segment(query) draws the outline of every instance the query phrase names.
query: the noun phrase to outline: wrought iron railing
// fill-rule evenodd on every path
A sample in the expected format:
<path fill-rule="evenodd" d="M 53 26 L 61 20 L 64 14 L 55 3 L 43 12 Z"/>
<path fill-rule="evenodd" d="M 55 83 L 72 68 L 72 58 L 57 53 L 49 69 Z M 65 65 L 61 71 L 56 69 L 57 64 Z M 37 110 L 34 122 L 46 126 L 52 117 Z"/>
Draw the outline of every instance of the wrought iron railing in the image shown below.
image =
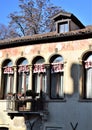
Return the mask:
<path fill-rule="evenodd" d="M 37 111 L 35 112 L 39 111 L 43 111 L 44 109 L 44 101 L 41 99 L 34 99 L 26 98 L 25 96 L 25 98 L 18 100 L 19 99 L 14 100 L 16 99 L 9 99 L 7 102 L 7 110 L 10 111 L 30 111 L 34 112 Z"/>
<path fill-rule="evenodd" d="M 34 115 L 36 116 L 40 116 L 43 120 L 47 120 L 48 111 L 47 106 L 48 106 L 46 100 L 43 98 L 38 98 L 34 97 L 26 96 L 25 95 L 19 98 L 14 98 L 14 96 L 8 95 L 11 97 L 8 97 L 6 103 L 7 101 L 6 109 L 7 107 L 7 112 L 8 114 L 11 118 L 12 120 L 14 117 L 15 116 L 24 116 L 24 114 L 26 118 L 27 116 L 29 117 L 31 113 L 31 117 L 33 115 L 34 117 Z"/>

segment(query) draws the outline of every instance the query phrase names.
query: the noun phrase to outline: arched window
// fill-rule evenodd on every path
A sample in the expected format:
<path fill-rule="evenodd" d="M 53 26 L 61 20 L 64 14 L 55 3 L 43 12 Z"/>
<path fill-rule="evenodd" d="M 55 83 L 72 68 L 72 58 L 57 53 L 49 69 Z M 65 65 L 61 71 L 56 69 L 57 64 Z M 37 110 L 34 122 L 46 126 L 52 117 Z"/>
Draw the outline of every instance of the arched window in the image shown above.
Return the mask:
<path fill-rule="evenodd" d="M 18 74 L 17 79 L 17 93 L 20 94 L 25 93 L 28 88 L 29 74 L 29 68 L 27 59 L 23 58 L 20 58 L 17 63 L 17 76 Z"/>
<path fill-rule="evenodd" d="M 51 77 L 50 75 L 51 79 L 51 90 L 50 88 L 51 92 L 50 90 L 51 94 L 51 98 L 55 99 L 59 98 L 63 98 L 64 97 L 63 88 L 63 78 L 64 74 L 63 69 L 64 68 L 63 57 L 59 55 L 54 55 L 50 60 L 50 67 L 51 65 L 50 69 L 50 73 Z"/>
<path fill-rule="evenodd" d="M 8 59 L 4 61 L 2 67 L 3 71 L 2 69 L 3 75 L 3 84 L 2 82 L 3 86 L 3 98 L 6 98 L 9 93 L 13 93 L 13 88 L 14 84 L 13 80 L 14 82 L 14 72 L 13 65 L 11 60 Z"/>
<path fill-rule="evenodd" d="M 86 53 L 83 58 L 83 62 L 84 74 L 84 79 L 83 77 L 84 84 L 83 89 L 84 87 L 84 96 L 83 94 L 84 98 L 88 99 L 92 99 L 92 52 L 88 52 L 90 53 Z"/>
<path fill-rule="evenodd" d="M 39 56 L 34 59 L 32 65 L 33 63 L 33 89 L 37 94 L 38 92 L 41 98 L 46 92 L 46 86 L 47 88 L 46 81 L 46 70 L 44 62 L 45 62 L 44 58 L 40 56 Z"/>

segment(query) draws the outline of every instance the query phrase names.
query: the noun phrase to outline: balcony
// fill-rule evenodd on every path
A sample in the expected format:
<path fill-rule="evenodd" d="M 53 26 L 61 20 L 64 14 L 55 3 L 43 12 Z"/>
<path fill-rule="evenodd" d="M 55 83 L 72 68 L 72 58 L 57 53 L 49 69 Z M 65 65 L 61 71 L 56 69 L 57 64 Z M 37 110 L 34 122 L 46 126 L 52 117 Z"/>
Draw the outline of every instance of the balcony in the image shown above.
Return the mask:
<path fill-rule="evenodd" d="M 27 96 L 24 95 L 20 97 L 22 98 L 17 99 L 15 98 L 11 95 L 11 96 L 9 95 L 7 102 L 7 109 L 8 115 L 12 118 L 15 116 L 21 116 L 25 115 L 29 116 L 31 114 L 32 115 L 36 114 L 34 115 L 41 115 L 42 116 L 44 112 L 45 114 L 47 110 L 46 109 L 47 107 L 45 101 L 41 98 L 36 98 L 36 96 L 34 97 L 29 96 L 31 95 Z"/>
<path fill-rule="evenodd" d="M 16 100 L 8 100 L 7 103 L 7 110 L 10 111 L 29 111 L 33 112 L 38 111 L 42 111 L 44 109 L 43 106 L 44 102 L 40 99 L 30 99 L 24 98 L 26 99 Z"/>

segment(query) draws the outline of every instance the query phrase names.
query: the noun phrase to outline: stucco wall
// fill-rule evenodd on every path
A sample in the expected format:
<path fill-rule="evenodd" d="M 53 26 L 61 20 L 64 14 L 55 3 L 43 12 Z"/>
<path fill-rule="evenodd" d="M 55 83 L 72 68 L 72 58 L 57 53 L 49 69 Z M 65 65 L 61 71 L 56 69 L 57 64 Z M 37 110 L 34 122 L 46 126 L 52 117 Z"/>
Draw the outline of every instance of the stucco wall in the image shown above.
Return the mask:
<path fill-rule="evenodd" d="M 56 54 L 60 54 L 64 59 L 64 89 L 66 92 L 67 93 L 72 93 L 74 88 L 74 83 L 76 84 L 78 85 L 80 83 L 81 85 L 80 79 L 81 81 L 81 73 L 80 69 L 81 65 L 80 61 L 81 57 L 85 52 L 90 50 L 89 46 L 91 45 L 92 41 L 92 39 L 87 39 L 85 40 L 80 40 L 64 42 L 54 43 L 50 43 L 43 44 L 33 45 L 18 47 L 11 48 L 5 49 L 0 50 L 0 65 L 2 65 L 3 61 L 7 59 L 8 58 L 12 60 L 13 61 L 13 65 L 15 66 L 18 59 L 22 57 L 28 58 L 27 59 L 30 65 L 31 65 L 34 58 L 39 55 L 44 57 L 46 65 L 47 64 L 49 64 L 49 60 L 51 57 L 52 56 Z M 79 80 L 78 83 L 75 83 L 78 80 Z M 1 74 L 1 69 L 0 71 L 0 76 Z M 75 79 L 74 80 L 74 75 L 75 77 Z M 76 86 L 76 87 L 80 87 L 78 86 Z M 30 85 L 31 87 L 31 82 Z M 66 87 L 69 86 L 71 87 Z M 74 72 L 75 70 L 75 74 Z"/>
<path fill-rule="evenodd" d="M 44 130 L 45 128 L 45 126 L 58 126 L 62 127 L 62 130 L 72 130 L 74 126 L 75 128 L 76 126 L 76 130 L 90 130 L 91 127 L 92 129 L 92 122 L 91 124 L 92 118 L 92 103 L 84 101 L 85 102 L 79 101 L 80 97 L 82 85 L 82 81 L 81 60 L 83 54 L 88 51 L 91 50 L 90 46 L 92 43 L 92 39 L 84 39 L 86 40 L 67 41 L 69 42 L 50 43 L 34 45 L 30 45 L 26 46 L 18 47 L 4 49 L 0 49 L 0 65 L 2 65 L 3 61 L 8 58 L 12 60 L 13 61 L 13 65 L 16 65 L 16 61 L 20 58 L 23 57 L 27 58 L 30 65 L 32 64 L 32 59 L 39 55 L 43 56 L 45 59 L 45 63 L 47 64 L 49 63 L 49 59 L 55 54 L 60 54 L 64 59 L 64 87 L 65 99 L 62 101 L 54 101 L 54 102 L 50 100 L 48 102 L 48 106 L 49 116 L 47 121 L 44 126 Z M 0 107 L 1 105 L 0 112 L 1 113 L 0 115 L 4 113 L 5 116 L 4 117 L 7 117 L 7 123 L 4 121 L 2 116 L 0 116 L 0 124 L 10 124 L 10 119 L 7 115 L 7 112 L 5 112 L 6 106 L 4 106 L 3 107 L 2 102 L 0 102 Z M 2 76 L 1 73 L 2 72 L 0 68 L 0 76 Z M 21 130 L 25 130 L 27 128 L 21 128 Z M 29 88 L 32 85 L 30 81 L 30 85 Z M 1 81 L 0 82 L 0 88 L 1 86 Z"/>

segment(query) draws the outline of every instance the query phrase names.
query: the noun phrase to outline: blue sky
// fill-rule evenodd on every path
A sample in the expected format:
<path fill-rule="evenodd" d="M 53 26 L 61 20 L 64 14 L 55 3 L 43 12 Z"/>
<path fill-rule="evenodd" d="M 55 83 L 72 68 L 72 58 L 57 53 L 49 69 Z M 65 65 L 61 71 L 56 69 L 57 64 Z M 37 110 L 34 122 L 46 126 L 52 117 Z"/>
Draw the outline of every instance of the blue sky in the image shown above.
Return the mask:
<path fill-rule="evenodd" d="M 61 9 L 65 9 L 64 10 L 74 14 L 85 26 L 90 25 L 92 25 L 92 0 L 51 0 L 52 3 L 63 8 Z M 7 25 L 8 25 L 8 20 L 9 22 L 8 16 L 11 12 L 18 11 L 19 7 L 18 9 L 18 2 L 20 1 L 16 0 L 0 0 L 0 23 Z"/>

